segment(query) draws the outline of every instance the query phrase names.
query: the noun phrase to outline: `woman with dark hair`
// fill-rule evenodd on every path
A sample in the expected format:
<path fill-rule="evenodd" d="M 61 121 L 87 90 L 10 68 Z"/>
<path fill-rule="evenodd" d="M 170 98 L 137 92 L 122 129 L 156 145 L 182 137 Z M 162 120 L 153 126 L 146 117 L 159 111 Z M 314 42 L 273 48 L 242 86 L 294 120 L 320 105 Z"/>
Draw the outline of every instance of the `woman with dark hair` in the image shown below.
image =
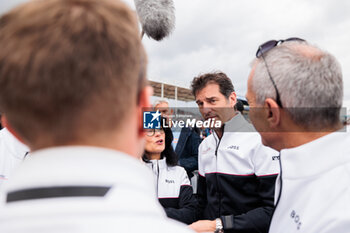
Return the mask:
<path fill-rule="evenodd" d="M 146 139 L 145 152 L 143 156 L 143 160 L 146 164 L 146 165 L 152 169 L 155 176 L 156 190 L 159 201 L 164 208 L 168 217 L 172 218 L 187 224 L 190 224 L 196 220 L 196 214 L 197 202 L 193 194 L 193 191 L 185 169 L 177 165 L 177 157 L 171 144 L 173 139 L 171 128 L 163 127 L 160 129 L 150 129 L 146 131 Z"/>

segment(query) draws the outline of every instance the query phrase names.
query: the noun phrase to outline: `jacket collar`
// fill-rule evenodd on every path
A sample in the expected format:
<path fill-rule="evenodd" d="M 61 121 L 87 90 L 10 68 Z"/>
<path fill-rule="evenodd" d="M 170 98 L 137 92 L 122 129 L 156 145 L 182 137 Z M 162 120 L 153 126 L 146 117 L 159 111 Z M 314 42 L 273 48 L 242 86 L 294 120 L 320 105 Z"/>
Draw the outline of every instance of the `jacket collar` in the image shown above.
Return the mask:
<path fill-rule="evenodd" d="M 237 112 L 236 113 L 236 114 L 231 120 L 227 121 L 224 125 L 224 132 L 256 132 L 253 126 L 243 117 L 241 113 Z"/>
<path fill-rule="evenodd" d="M 282 170 L 282 174 L 283 178 L 292 179 L 307 177 L 321 174 L 326 172 L 333 168 L 350 162 L 350 134 L 343 129 L 329 134 L 303 145 L 293 148 L 281 150 L 280 155 Z"/>
<path fill-rule="evenodd" d="M 23 160 L 25 156 L 29 151 L 29 148 L 24 144 L 14 137 L 7 129 L 8 128 L 2 128 L 0 132 L 0 140 L 2 140 L 5 142 L 1 145 L 4 146 L 6 148 L 6 152 L 10 154 L 19 160 Z"/>
<path fill-rule="evenodd" d="M 152 167 L 158 166 L 160 169 L 165 168 L 167 167 L 166 160 L 166 158 L 162 158 L 164 159 L 155 160 L 151 160 L 149 161 L 152 165 Z"/>

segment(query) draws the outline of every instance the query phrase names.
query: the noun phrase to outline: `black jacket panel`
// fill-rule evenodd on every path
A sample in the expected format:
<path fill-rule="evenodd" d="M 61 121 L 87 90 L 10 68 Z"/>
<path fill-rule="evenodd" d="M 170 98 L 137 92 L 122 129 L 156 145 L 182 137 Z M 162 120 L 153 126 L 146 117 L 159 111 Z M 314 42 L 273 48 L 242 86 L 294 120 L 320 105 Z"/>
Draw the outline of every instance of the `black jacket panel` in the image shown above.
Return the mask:
<path fill-rule="evenodd" d="M 164 208 L 166 212 L 168 217 L 175 219 L 184 223 L 189 224 L 190 224 L 197 220 L 196 215 L 197 201 L 194 196 L 192 187 L 187 185 L 183 185 L 180 189 L 180 194 L 178 198 L 168 199 L 170 198 L 165 198 L 159 199 L 160 202 Z"/>
<path fill-rule="evenodd" d="M 166 163 L 165 158 L 160 160 L 150 160 L 146 165 L 152 169 L 154 174 L 157 193 L 159 201 L 164 208 L 168 216 L 169 217 L 185 223 L 189 224 L 197 220 L 196 216 L 197 201 L 193 194 L 193 190 L 187 175 L 186 171 L 182 167 L 178 166 L 173 166 L 169 167 Z"/>

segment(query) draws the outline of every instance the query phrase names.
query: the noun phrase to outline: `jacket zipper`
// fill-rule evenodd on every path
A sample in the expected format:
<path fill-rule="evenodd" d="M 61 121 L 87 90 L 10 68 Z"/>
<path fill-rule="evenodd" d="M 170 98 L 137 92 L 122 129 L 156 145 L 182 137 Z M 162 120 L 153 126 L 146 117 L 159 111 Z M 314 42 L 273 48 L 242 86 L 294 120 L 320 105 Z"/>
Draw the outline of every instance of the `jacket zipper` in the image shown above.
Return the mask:
<path fill-rule="evenodd" d="M 159 163 L 158 162 L 160 161 L 157 160 L 157 198 L 158 196 L 158 192 L 159 190 L 158 191 L 159 187 Z"/>
<path fill-rule="evenodd" d="M 217 155 L 218 149 L 222 138 L 223 136 L 222 134 L 222 136 L 219 140 L 219 141 L 216 146 L 215 155 L 216 157 Z M 218 140 L 214 137 L 216 141 Z M 217 137 L 218 137 L 218 136 L 217 135 Z"/>
<path fill-rule="evenodd" d="M 157 171 L 157 177 L 156 190 L 156 194 L 158 198 L 159 181 L 159 168 L 158 159 L 156 162 L 157 169 L 156 167 Z M 154 163 L 152 163 L 152 169 L 154 172 Z"/>
<path fill-rule="evenodd" d="M 273 209 L 273 211 L 271 217 L 269 227 L 270 225 L 269 229 L 271 227 L 272 219 L 274 215 L 276 209 L 280 201 L 282 191 L 282 187 L 283 183 L 282 180 L 282 168 L 281 159 L 281 155 L 279 152 L 279 159 L 280 169 L 280 173 L 279 177 L 280 185 L 279 194 L 277 199 L 276 204 Z"/>
<path fill-rule="evenodd" d="M 217 190 L 217 191 L 219 195 L 219 212 L 218 217 L 222 216 L 221 215 L 221 203 L 222 195 L 219 181 L 218 177 L 218 173 L 216 173 Z M 218 167 L 217 156 L 218 151 L 220 143 L 223 137 L 224 131 L 224 126 L 226 125 L 223 125 L 222 134 L 221 138 L 218 137 L 219 140 L 217 144 L 215 152 L 216 160 L 216 171 L 218 170 L 217 167 Z M 214 138 L 216 139 L 215 136 Z"/>

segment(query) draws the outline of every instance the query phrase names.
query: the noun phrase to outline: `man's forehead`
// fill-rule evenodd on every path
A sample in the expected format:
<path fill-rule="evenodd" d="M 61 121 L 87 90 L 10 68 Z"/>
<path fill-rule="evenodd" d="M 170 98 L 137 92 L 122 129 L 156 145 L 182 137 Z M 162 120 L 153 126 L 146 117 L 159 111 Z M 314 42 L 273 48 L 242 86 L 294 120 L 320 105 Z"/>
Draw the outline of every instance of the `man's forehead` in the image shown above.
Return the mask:
<path fill-rule="evenodd" d="M 219 85 L 214 83 L 209 83 L 211 84 L 208 84 L 203 88 L 197 92 L 196 99 L 197 100 L 203 100 L 208 98 L 212 98 L 219 97 L 221 95 L 222 95 L 219 88 Z"/>

